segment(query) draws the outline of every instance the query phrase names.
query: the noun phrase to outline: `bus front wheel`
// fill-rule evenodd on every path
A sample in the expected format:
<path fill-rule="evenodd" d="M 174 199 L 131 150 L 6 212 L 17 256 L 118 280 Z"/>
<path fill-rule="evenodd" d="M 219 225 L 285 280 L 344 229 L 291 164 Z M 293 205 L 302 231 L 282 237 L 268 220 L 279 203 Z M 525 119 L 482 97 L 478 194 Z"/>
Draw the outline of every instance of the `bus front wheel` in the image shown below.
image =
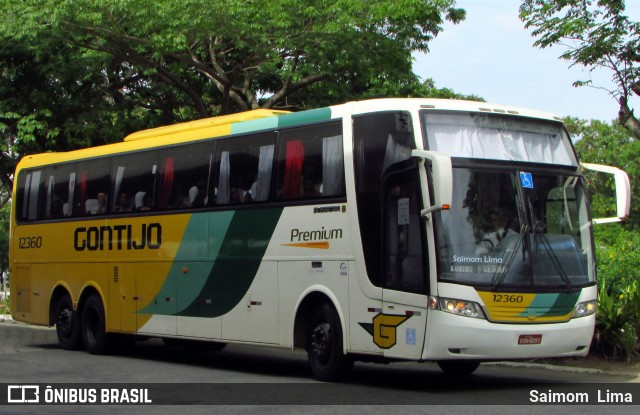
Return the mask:
<path fill-rule="evenodd" d="M 333 307 L 325 303 L 315 310 L 311 316 L 308 335 L 307 347 L 307 351 L 310 368 L 314 377 L 319 380 L 324 381 L 334 381 L 339 379 L 345 375 L 353 366 L 353 359 L 349 356 L 344 354 L 342 348 L 343 343 L 342 336 L 342 331 L 340 321 Z"/>
<path fill-rule="evenodd" d="M 55 309 L 56 327 L 56 332 L 59 344 L 64 350 L 76 350 L 80 348 L 82 344 L 82 337 L 80 331 L 79 313 L 73 310 L 72 301 L 68 294 L 64 294 L 57 302 Z"/>
<path fill-rule="evenodd" d="M 83 341 L 87 350 L 90 354 L 103 354 L 107 352 L 108 346 L 108 336 L 106 332 L 106 323 L 104 307 L 102 300 L 98 295 L 91 295 L 84 304 L 82 311 L 81 327 Z"/>
<path fill-rule="evenodd" d="M 455 376 L 464 376 L 469 375 L 475 371 L 479 366 L 480 362 L 471 360 L 443 360 L 437 362 L 439 367 L 445 374 Z"/>

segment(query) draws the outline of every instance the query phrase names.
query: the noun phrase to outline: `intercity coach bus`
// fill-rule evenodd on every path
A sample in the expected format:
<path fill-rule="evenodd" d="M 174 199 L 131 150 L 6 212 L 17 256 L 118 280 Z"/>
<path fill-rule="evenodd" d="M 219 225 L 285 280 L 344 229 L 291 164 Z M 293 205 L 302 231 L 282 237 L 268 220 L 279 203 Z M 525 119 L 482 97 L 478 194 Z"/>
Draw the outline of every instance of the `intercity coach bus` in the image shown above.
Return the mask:
<path fill-rule="evenodd" d="M 161 337 L 168 343 L 186 345 L 201 341 L 218 350 L 229 342 L 306 349 L 313 377 L 336 381 L 350 369 L 354 360 L 384 362 L 400 360 L 436 361 L 446 373 L 471 374 L 481 361 L 586 355 L 593 335 L 597 293 L 592 225 L 582 169 L 586 167 L 614 174 L 617 190 L 617 216 L 600 221 L 618 221 L 628 216 L 630 201 L 629 177 L 614 167 L 580 164 L 566 130 L 558 117 L 545 113 L 480 102 L 424 99 L 379 99 L 292 113 L 263 109 L 142 131 L 127 136 L 124 142 L 69 152 L 25 156 L 16 168 L 11 225 L 11 306 L 14 320 L 55 328 L 63 349 L 85 348 L 94 355 L 108 352 L 116 338 Z"/>

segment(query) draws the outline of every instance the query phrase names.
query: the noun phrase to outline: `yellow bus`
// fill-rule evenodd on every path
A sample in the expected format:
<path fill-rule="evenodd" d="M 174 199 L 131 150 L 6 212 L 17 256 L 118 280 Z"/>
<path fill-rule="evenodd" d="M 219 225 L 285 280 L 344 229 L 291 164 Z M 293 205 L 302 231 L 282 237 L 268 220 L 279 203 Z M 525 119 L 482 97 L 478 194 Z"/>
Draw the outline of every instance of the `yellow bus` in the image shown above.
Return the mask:
<path fill-rule="evenodd" d="M 307 349 L 312 375 L 321 380 L 338 380 L 357 361 L 437 361 L 446 373 L 472 373 L 481 361 L 542 357 L 587 355 L 595 325 L 596 285 L 592 229 L 582 169 L 561 119 L 550 114 L 486 103 L 427 99 L 383 99 L 349 103 L 296 113 L 260 110 L 136 132 L 119 143 L 75 151 L 24 156 L 16 169 L 11 221 L 10 278 L 13 319 L 36 325 L 55 326 L 61 348 L 107 353 L 116 340 L 136 336 L 159 337 L 174 345 L 203 340 L 218 350 L 228 342 Z M 628 215 L 630 195 L 627 174 L 615 168 L 588 166 L 615 174 L 619 196 L 617 217 L 605 221 L 618 221 Z"/>

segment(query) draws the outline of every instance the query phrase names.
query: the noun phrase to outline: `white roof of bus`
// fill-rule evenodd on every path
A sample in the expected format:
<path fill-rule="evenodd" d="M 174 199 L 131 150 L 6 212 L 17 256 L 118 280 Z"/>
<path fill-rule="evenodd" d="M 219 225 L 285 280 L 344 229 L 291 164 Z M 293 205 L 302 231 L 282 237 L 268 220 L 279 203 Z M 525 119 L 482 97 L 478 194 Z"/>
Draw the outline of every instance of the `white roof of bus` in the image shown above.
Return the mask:
<path fill-rule="evenodd" d="M 417 108 L 459 111 L 466 111 L 515 115 L 558 121 L 562 121 L 562 118 L 553 113 L 507 105 L 484 102 L 449 99 L 409 98 L 383 98 L 363 101 L 355 101 L 344 104 L 344 107 L 350 107 L 347 111 L 354 113 L 364 113 L 373 111 L 390 110 L 412 110 Z M 337 106 L 332 108 L 341 107 Z"/>

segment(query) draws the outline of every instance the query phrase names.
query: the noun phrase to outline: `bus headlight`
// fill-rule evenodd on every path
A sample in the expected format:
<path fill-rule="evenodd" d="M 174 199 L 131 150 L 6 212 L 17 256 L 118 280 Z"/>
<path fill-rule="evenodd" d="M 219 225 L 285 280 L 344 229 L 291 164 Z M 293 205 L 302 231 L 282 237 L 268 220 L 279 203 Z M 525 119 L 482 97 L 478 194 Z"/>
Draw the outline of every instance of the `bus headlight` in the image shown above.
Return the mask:
<path fill-rule="evenodd" d="M 457 315 L 481 319 L 485 319 L 485 316 L 480 305 L 475 302 L 457 299 L 432 297 L 430 303 L 430 308 L 434 309 L 438 309 L 442 311 Z"/>
<path fill-rule="evenodd" d="M 576 318 L 583 317 L 591 315 L 595 313 L 596 309 L 597 300 L 590 300 L 592 301 L 583 302 L 576 305 L 572 314 L 570 318 Z"/>

